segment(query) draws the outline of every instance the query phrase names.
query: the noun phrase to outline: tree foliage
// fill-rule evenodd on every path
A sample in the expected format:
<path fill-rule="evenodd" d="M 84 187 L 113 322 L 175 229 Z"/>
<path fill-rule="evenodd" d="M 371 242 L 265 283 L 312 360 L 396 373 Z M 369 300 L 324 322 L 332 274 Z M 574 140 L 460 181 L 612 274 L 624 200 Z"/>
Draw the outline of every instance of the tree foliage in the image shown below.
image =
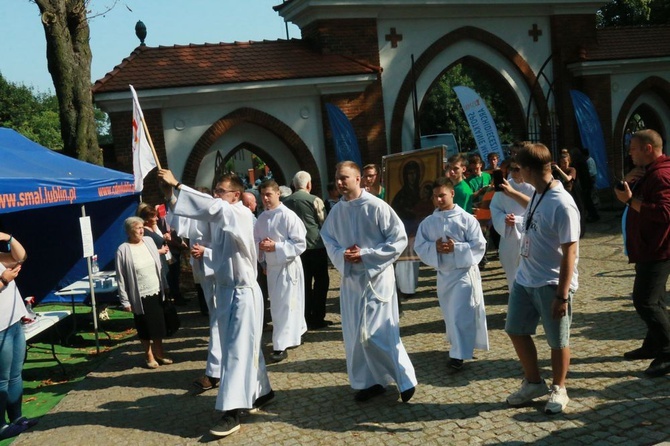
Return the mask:
<path fill-rule="evenodd" d="M 48 68 L 53 80 L 59 107 L 60 124 L 64 153 L 82 160 L 98 164 L 102 164 L 102 154 L 98 145 L 91 87 L 91 63 L 92 57 L 89 42 L 89 29 L 87 15 L 88 0 L 33 0 L 39 8 L 46 39 Z"/>
<path fill-rule="evenodd" d="M 0 74 L 0 126 L 14 129 L 25 136 L 38 143 L 54 150 L 63 150 L 63 143 L 60 132 L 60 126 L 57 101 L 55 96 L 44 93 L 35 93 L 32 88 L 8 82 Z"/>
<path fill-rule="evenodd" d="M 507 106 L 494 86 L 487 77 L 474 69 L 462 64 L 456 64 L 448 70 L 436 81 L 427 94 L 422 104 L 420 115 L 420 126 L 422 135 L 441 133 L 454 133 L 461 149 L 475 148 L 476 145 L 465 114 L 453 89 L 456 86 L 465 86 L 474 89 L 486 103 L 496 125 L 501 143 L 513 142 L 512 126 L 506 118 L 507 112 Z"/>
<path fill-rule="evenodd" d="M 607 4 L 597 12 L 598 27 L 625 26 L 637 26 L 666 24 L 670 23 L 670 0 L 613 0 Z"/>

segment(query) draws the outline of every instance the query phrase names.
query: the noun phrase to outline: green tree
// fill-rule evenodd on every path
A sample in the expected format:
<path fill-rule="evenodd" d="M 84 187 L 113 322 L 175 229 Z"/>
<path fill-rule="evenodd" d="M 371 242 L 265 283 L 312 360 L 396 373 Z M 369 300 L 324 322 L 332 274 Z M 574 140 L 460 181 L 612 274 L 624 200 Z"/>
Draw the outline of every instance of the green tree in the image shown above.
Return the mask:
<path fill-rule="evenodd" d="M 624 26 L 639 26 L 653 24 L 667 24 L 670 17 L 670 1 L 666 0 L 615 0 L 608 3 L 597 12 L 597 22 L 599 27 Z"/>
<path fill-rule="evenodd" d="M 98 164 L 102 164 L 102 155 L 98 142 L 91 90 L 91 62 L 92 56 L 89 43 L 90 34 L 87 15 L 89 0 L 33 0 L 39 8 L 46 39 L 48 68 L 53 80 L 59 106 L 60 126 L 64 153 L 82 160 Z"/>
<path fill-rule="evenodd" d="M 462 150 L 476 147 L 475 142 L 464 112 L 453 89 L 456 86 L 465 86 L 474 89 L 486 103 L 496 125 L 501 143 L 514 141 L 511 125 L 505 117 L 507 113 L 507 106 L 494 86 L 488 78 L 475 69 L 461 64 L 456 64 L 448 70 L 436 81 L 427 94 L 423 101 L 420 113 L 420 126 L 422 135 L 441 133 L 454 133 Z"/>
<path fill-rule="evenodd" d="M 63 143 L 60 132 L 58 105 L 55 96 L 44 93 L 35 93 L 32 89 L 25 86 L 7 82 L 0 74 L 0 126 L 11 128 L 40 144 L 54 150 L 63 150 Z"/>

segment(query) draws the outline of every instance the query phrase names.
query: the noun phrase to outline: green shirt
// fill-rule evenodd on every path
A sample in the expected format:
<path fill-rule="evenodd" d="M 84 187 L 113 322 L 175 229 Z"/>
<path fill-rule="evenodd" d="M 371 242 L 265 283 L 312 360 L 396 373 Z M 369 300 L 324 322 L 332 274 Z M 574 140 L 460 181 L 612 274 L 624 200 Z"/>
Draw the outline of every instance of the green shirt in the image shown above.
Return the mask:
<path fill-rule="evenodd" d="M 473 192 L 471 188 L 465 180 L 464 180 L 455 185 L 454 188 L 455 194 L 454 199 L 454 203 L 458 204 L 462 209 L 471 214 L 473 213 Z"/>

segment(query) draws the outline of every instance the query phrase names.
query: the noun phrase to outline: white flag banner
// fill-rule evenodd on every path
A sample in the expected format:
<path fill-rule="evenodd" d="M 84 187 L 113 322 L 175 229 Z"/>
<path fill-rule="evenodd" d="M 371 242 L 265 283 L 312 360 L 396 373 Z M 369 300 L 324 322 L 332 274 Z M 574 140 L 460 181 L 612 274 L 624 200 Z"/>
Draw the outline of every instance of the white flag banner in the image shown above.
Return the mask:
<path fill-rule="evenodd" d="M 500 142 L 496 126 L 484 100 L 471 88 L 463 86 L 455 86 L 454 90 L 459 100 L 464 111 L 472 132 L 481 157 L 486 162 L 489 153 L 493 152 L 498 154 L 501 161 L 505 158 Z"/>
<path fill-rule="evenodd" d="M 157 166 L 152 150 L 147 138 L 142 121 L 144 120 L 143 114 L 139 102 L 135 89 L 130 84 L 130 89 L 133 97 L 132 140 L 133 166 L 133 171 L 135 182 L 135 190 L 140 193 L 143 189 L 143 180 L 150 171 Z"/>

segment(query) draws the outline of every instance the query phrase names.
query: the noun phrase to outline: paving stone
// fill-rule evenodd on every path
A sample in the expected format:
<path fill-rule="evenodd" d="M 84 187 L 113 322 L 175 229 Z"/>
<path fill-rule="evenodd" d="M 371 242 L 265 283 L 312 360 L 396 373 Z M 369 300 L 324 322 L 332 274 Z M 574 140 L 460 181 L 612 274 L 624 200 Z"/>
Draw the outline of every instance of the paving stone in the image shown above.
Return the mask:
<path fill-rule="evenodd" d="M 221 416 L 214 411 L 215 390 L 196 394 L 191 382 L 204 371 L 207 340 L 207 319 L 199 315 L 195 299 L 180 309 L 183 327 L 175 338 L 166 340 L 166 348 L 177 363 L 154 370 L 144 369 L 139 341 L 132 341 L 112 352 L 108 360 L 75 388 L 30 431 L 17 438 L 13 445 L 195 445 L 200 443 L 248 445 L 444 445 L 542 444 L 555 445 L 655 444 L 670 440 L 670 377 L 648 379 L 642 373 L 649 361 L 623 361 L 622 353 L 640 346 L 645 330 L 630 301 L 634 272 L 621 251 L 620 221 L 614 212 L 602 211 L 602 221 L 587 226 L 588 231 L 580 243 L 580 287 L 573 302 L 572 363 L 567 384 L 571 401 L 564 414 L 549 416 L 543 413 L 544 399 L 520 408 L 508 407 L 504 399 L 521 385 L 522 371 L 504 327 L 507 307 L 507 288 L 499 263 L 495 260 L 482 272 L 491 348 L 488 352 L 476 352 L 477 360 L 467 361 L 461 373 L 449 373 L 447 366 L 448 348 L 443 320 L 436 300 L 435 272 L 423 266 L 417 294 L 403 302 L 402 339 L 414 365 L 420 385 L 410 404 L 402 404 L 393 385 L 385 395 L 365 403 L 356 403 L 347 379 L 339 313 L 339 275 L 332 268 L 327 318 L 337 323 L 324 329 L 306 333 L 303 345 L 290 351 L 288 360 L 267 366 L 277 398 L 261 412 L 243 418 L 241 431 L 226 439 L 217 439 L 206 432 Z M 543 376 L 550 378 L 550 353 L 541 327 L 536 338 Z M 264 352 L 271 350 L 271 333 L 264 333 Z"/>

